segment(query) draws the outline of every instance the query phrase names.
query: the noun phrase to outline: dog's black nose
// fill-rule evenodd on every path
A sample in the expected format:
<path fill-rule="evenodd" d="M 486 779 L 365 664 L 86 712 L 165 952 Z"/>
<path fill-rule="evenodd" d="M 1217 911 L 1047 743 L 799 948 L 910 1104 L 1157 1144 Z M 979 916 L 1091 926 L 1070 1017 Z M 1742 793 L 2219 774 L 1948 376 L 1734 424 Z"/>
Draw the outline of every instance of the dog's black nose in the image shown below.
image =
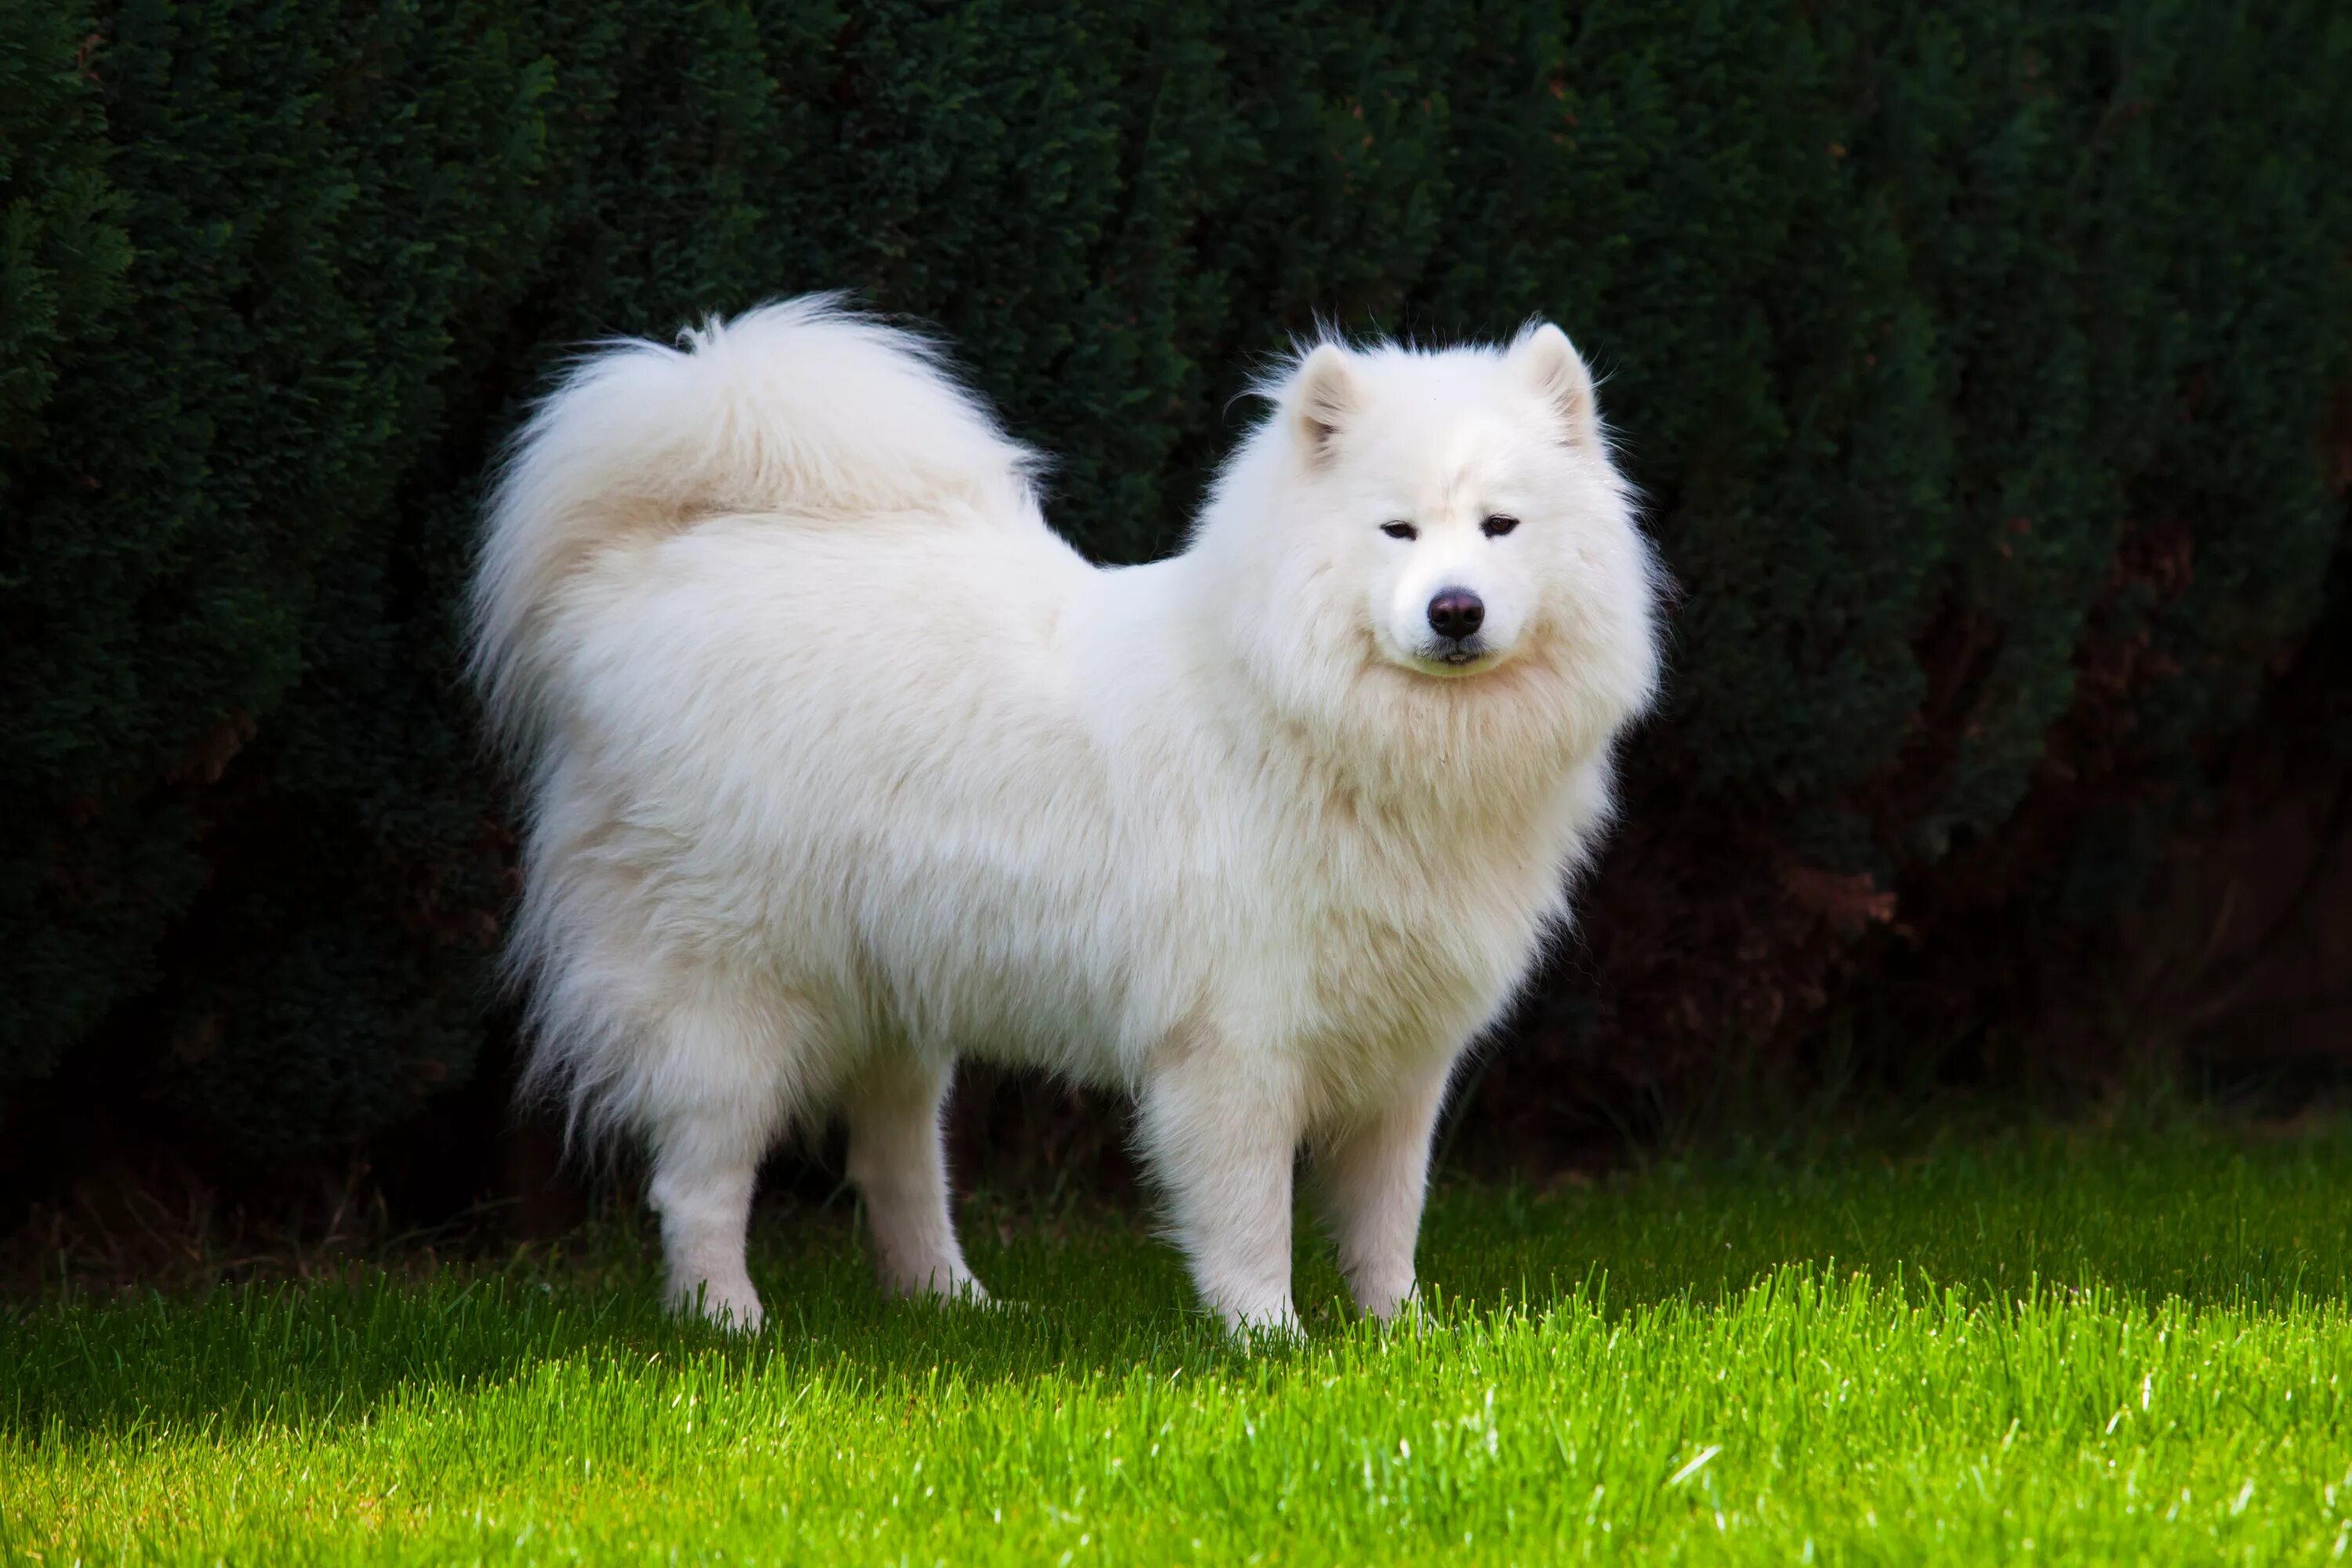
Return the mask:
<path fill-rule="evenodd" d="M 1432 627 L 1441 637 L 1456 641 L 1475 635 L 1484 622 L 1484 604 L 1475 593 L 1461 587 L 1448 587 L 1440 590 L 1428 605 L 1427 618 Z"/>

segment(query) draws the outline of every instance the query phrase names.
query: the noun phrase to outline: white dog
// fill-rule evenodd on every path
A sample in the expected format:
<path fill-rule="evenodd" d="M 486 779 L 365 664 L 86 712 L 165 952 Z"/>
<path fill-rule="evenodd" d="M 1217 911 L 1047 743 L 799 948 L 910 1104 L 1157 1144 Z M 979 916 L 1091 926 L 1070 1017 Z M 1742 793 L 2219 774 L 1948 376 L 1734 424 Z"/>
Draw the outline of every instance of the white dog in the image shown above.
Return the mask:
<path fill-rule="evenodd" d="M 1355 1300 L 1383 1318 L 1410 1298 L 1431 1137 L 1452 1068 L 1527 975 L 1610 808 L 1612 742 L 1656 689 L 1655 571 L 1605 442 L 1587 368 L 1557 327 L 1534 326 L 1505 349 L 1316 346 L 1262 389 L 1274 409 L 1228 462 L 1182 554 L 1145 567 L 1097 569 L 1046 527 L 1031 481 L 1036 464 L 911 336 L 804 298 L 687 334 L 679 350 L 629 341 L 586 360 L 522 432 L 497 497 L 475 590 L 476 667 L 494 723 L 528 768 L 526 881 L 512 957 L 532 996 L 530 1085 L 564 1089 L 577 1122 L 647 1140 L 673 1302 L 748 1328 L 762 1321 L 744 1250 L 757 1164 L 791 1125 L 843 1111 L 882 1279 L 897 1291 L 980 1294 L 951 1228 L 940 1117 L 957 1055 L 1034 1066 L 1137 1096 L 1139 1142 L 1205 1301 L 1234 1326 L 1289 1328 L 1294 1162 L 1303 1145 Z"/>

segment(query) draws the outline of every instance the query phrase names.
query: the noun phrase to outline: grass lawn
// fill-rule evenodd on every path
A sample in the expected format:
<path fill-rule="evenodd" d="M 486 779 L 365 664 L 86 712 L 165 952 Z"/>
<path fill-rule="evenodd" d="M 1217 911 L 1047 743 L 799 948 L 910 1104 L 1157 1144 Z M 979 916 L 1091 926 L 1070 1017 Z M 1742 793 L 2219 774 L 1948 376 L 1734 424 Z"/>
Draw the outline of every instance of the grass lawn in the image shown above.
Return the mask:
<path fill-rule="evenodd" d="M 0 1559 L 51 1563 L 635 1561 L 856 1563 L 1795 1561 L 2305 1561 L 2342 1557 L 2352 1539 L 2352 1129 L 2252 1142 L 2194 1127 L 2158 1134 L 2015 1134 L 1893 1160 L 1874 1153 L 1654 1172 L 1547 1194 L 1451 1184 L 1434 1201 L 1422 1251 L 1433 1304 L 1417 1331 L 1375 1331 L 1337 1311 L 1328 1260 L 1301 1247 L 1310 1341 L 1266 1354 L 1236 1352 L 1189 1311 L 1179 1267 L 1135 1222 L 966 1214 L 974 1266 L 1015 1310 L 928 1309 L 879 1301 L 839 1212 L 761 1224 L 770 1331 L 749 1345 L 661 1320 L 635 1237 L 610 1236 L 572 1257 L 415 1280 L 369 1274 L 343 1285 L 224 1290 L 204 1300 L 58 1300 L 0 1313 Z"/>

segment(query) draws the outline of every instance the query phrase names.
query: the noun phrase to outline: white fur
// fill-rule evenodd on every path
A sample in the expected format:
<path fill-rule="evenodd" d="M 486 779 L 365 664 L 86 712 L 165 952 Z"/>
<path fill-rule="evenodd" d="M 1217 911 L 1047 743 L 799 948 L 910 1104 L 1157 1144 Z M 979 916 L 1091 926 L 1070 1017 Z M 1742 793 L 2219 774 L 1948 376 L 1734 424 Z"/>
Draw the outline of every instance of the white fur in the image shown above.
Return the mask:
<path fill-rule="evenodd" d="M 682 350 L 626 342 L 580 366 L 523 431 L 498 495 L 475 592 L 478 679 L 530 783 L 526 882 L 512 957 L 530 993 L 531 1086 L 565 1091 L 576 1121 L 648 1141 L 675 1301 L 750 1327 L 762 1315 L 743 1259 L 755 1165 L 790 1124 L 844 1110 L 882 1276 L 897 1290 L 978 1293 L 950 1223 L 938 1118 L 956 1056 L 1032 1065 L 1138 1097 L 1139 1138 L 1205 1301 L 1234 1325 L 1288 1327 L 1293 1161 L 1305 1144 L 1354 1295 L 1383 1317 L 1410 1296 L 1431 1132 L 1453 1065 L 1521 984 L 1609 808 L 1612 742 L 1655 689 L 1654 570 L 1604 444 L 1584 366 L 1555 327 L 1497 349 L 1317 348 L 1264 389 L 1276 408 L 1227 464 L 1185 552 L 1142 568 L 1096 569 L 1044 524 L 1029 479 L 1034 464 L 911 338 L 814 299 L 784 302 L 688 335 Z M 1429 647 L 1426 604 L 1437 587 L 1470 589 L 1488 606 L 1483 641 L 1453 664 Z"/>

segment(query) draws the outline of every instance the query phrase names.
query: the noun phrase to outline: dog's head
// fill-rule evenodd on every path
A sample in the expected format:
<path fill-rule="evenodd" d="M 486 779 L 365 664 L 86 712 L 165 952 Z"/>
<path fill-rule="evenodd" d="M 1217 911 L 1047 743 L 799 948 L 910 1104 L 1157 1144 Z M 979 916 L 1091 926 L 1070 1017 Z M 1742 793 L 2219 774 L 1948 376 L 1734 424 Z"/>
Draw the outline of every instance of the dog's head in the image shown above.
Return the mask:
<path fill-rule="evenodd" d="M 1253 620 L 1254 659 L 1272 686 L 1315 708 L 1339 695 L 1332 683 L 1383 693 L 1405 710 L 1488 704 L 1551 710 L 1523 717 L 1575 731 L 1570 743 L 1599 742 L 1647 705 L 1657 683 L 1655 567 L 1633 518 L 1629 490 L 1612 461 L 1588 367 L 1557 326 L 1534 325 L 1507 346 L 1434 350 L 1319 342 L 1265 388 L 1276 410 L 1227 469 L 1203 526 L 1202 540 L 1228 558 L 1227 581 Z"/>

